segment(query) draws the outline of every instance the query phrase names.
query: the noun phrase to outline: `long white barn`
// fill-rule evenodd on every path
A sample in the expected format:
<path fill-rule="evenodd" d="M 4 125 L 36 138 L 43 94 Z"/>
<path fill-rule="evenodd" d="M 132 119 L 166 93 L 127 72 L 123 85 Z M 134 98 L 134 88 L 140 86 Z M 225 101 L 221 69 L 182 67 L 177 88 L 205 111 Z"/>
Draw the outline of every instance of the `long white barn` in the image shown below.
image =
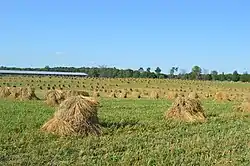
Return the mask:
<path fill-rule="evenodd" d="M 0 70 L 0 75 L 35 75 L 52 76 L 75 76 L 84 77 L 89 76 L 85 73 L 75 72 L 57 72 L 41 71 L 29 71 L 13 70 Z"/>

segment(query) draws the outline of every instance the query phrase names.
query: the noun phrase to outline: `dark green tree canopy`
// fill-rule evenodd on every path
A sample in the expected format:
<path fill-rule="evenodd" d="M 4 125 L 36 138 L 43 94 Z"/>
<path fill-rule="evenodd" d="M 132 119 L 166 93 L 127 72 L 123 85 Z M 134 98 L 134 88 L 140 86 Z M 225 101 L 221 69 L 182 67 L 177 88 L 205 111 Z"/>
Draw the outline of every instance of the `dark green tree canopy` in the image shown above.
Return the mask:
<path fill-rule="evenodd" d="M 157 67 L 155 70 L 156 73 L 159 74 L 161 73 L 161 71 L 160 67 Z"/>
<path fill-rule="evenodd" d="M 202 72 L 202 69 L 198 66 L 194 66 L 192 69 L 192 74 L 194 79 L 200 79 L 200 76 Z"/>
<path fill-rule="evenodd" d="M 147 70 L 147 72 L 151 72 L 151 68 L 149 67 L 145 70 Z"/>

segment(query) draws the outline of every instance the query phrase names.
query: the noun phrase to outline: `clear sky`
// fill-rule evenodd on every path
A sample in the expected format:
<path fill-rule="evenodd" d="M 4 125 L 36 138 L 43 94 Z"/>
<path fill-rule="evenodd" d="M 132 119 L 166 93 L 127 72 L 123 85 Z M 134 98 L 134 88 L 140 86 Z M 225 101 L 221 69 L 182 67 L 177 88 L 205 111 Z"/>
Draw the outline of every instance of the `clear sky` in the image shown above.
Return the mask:
<path fill-rule="evenodd" d="M 166 73 L 173 66 L 177 66 L 181 69 L 190 70 L 193 65 L 198 65 L 209 70 L 216 69 L 220 72 L 231 72 L 236 69 L 240 72 L 246 71 L 250 71 L 250 64 L 248 60 L 250 57 L 250 0 L 153 0 L 149 1 L 141 0 L 128 0 L 124 1 L 112 0 L 44 0 L 40 1 L 36 0 L 7 0 L 0 3 L 0 65 L 6 66 L 29 67 L 60 66 L 90 66 L 107 65 L 108 67 L 127 68 L 137 69 L 141 66 L 145 68 L 150 67 L 154 69 L 158 66 Z"/>

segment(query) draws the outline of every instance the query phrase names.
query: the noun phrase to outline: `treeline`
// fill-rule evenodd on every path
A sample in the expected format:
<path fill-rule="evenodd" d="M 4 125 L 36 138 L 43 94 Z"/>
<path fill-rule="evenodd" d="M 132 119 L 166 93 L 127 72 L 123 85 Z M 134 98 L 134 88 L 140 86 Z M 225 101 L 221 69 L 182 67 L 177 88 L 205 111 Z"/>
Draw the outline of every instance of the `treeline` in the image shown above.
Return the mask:
<path fill-rule="evenodd" d="M 186 72 L 182 70 L 182 71 L 178 73 L 179 68 L 177 67 L 173 67 L 170 69 L 169 74 L 162 73 L 160 67 L 157 67 L 155 70 L 151 70 L 151 68 L 147 68 L 145 71 L 142 67 L 137 70 L 127 69 L 122 69 L 103 67 L 82 67 L 78 68 L 72 67 L 56 67 L 50 68 L 52 67 L 47 66 L 43 68 L 23 68 L 11 67 L 7 67 L 1 66 L 0 70 L 19 70 L 28 71 L 26 70 L 33 71 L 46 71 L 69 72 L 80 72 L 87 73 L 89 77 L 94 77 L 117 78 L 172 78 L 176 79 L 195 80 L 199 80 L 222 81 L 232 81 L 236 82 L 240 81 L 245 82 L 250 82 L 250 75 L 246 72 L 242 74 L 240 74 L 236 71 L 233 72 L 228 74 L 223 73 L 219 73 L 215 70 L 208 73 L 206 71 L 202 71 L 202 69 L 198 66 L 194 66 L 191 71 L 192 72 Z"/>

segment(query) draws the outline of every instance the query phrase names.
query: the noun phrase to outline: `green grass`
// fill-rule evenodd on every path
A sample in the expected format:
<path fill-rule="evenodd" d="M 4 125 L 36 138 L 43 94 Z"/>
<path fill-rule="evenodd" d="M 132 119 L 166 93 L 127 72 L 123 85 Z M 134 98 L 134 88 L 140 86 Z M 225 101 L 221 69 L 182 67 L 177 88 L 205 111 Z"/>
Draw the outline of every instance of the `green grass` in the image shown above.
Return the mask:
<path fill-rule="evenodd" d="M 61 138 L 56 136 L 40 132 L 39 129 L 53 114 L 54 110 L 40 101 L 21 102 L 17 101 L 10 101 L 0 100 L 0 165 L 103 165 L 208 165 L 250 165 L 250 114 L 240 114 L 233 111 L 231 103 L 223 103 L 219 104 L 209 101 L 204 102 L 204 106 L 208 117 L 208 122 L 203 124 L 196 123 L 190 124 L 164 120 L 164 112 L 170 107 L 171 103 L 167 101 L 160 100 L 156 100 L 102 99 L 98 117 L 99 116 L 104 134 L 100 137 L 85 137 L 87 138 L 73 137 Z"/>

